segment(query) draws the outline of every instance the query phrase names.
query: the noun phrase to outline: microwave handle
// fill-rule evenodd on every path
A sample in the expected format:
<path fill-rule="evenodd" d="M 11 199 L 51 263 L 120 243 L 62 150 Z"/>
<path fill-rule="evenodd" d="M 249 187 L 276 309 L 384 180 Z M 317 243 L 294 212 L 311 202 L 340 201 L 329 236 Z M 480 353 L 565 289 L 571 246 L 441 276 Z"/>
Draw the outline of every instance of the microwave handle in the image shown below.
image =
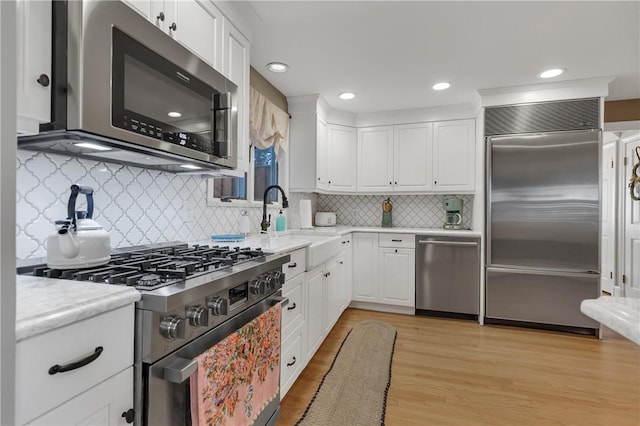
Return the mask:
<path fill-rule="evenodd" d="M 229 154 L 229 149 L 232 120 L 232 99 L 230 91 L 225 93 L 214 94 L 212 114 L 213 154 L 218 157 L 223 158 L 227 158 Z M 219 123 L 224 128 L 218 128 Z"/>

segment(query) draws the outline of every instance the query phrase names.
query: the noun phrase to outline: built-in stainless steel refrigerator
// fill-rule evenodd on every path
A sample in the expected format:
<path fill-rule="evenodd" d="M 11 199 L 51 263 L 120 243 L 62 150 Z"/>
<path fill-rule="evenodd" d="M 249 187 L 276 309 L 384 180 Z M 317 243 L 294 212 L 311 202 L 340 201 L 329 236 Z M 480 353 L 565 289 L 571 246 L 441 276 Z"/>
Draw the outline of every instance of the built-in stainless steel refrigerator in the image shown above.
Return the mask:
<path fill-rule="evenodd" d="M 597 128 L 588 130 L 526 133 L 487 137 L 487 217 L 486 290 L 485 319 L 489 322 L 512 322 L 518 325 L 568 327 L 578 331 L 592 331 L 595 335 L 599 324 L 580 312 L 580 302 L 585 299 L 597 298 L 600 291 L 600 132 Z"/>

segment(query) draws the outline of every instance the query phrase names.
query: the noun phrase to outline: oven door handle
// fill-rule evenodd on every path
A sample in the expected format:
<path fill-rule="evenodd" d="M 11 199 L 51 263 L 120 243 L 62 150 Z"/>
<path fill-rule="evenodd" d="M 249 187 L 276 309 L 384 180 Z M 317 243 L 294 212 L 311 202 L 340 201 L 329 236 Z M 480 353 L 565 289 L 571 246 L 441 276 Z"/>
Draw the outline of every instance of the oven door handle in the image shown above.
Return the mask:
<path fill-rule="evenodd" d="M 164 376 L 164 380 L 174 383 L 180 384 L 187 380 L 192 374 L 196 372 L 198 365 L 196 360 L 191 360 L 182 358 L 178 358 L 163 368 Z"/>
<path fill-rule="evenodd" d="M 284 307 L 288 305 L 289 303 L 289 299 L 288 297 L 280 296 L 275 296 L 275 297 L 271 299 L 271 305 L 274 306 L 279 303 L 281 303 L 281 306 Z"/>

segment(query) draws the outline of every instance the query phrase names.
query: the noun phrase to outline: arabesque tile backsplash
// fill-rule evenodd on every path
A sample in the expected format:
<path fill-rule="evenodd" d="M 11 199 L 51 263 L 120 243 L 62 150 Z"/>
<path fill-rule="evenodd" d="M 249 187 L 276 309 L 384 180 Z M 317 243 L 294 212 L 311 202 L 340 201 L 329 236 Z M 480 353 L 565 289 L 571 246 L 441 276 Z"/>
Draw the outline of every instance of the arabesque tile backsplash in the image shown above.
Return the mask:
<path fill-rule="evenodd" d="M 236 233 L 239 229 L 238 220 L 241 210 L 246 209 L 250 214 L 252 232 L 258 232 L 262 213 L 261 207 L 242 208 L 214 206 L 206 206 L 207 179 L 199 175 L 182 175 L 115 164 L 65 157 L 59 155 L 18 150 L 17 168 L 16 250 L 18 259 L 46 256 L 46 238 L 54 229 L 54 221 L 65 218 L 70 186 L 74 183 L 94 187 L 94 219 L 110 232 L 112 248 L 168 241 L 191 241 L 208 238 L 212 235 Z M 79 211 L 86 206 L 84 196 L 78 196 Z M 275 218 L 276 209 L 270 211 Z"/>
<path fill-rule="evenodd" d="M 336 212 L 336 220 L 338 225 L 348 225 L 377 227 L 381 226 L 382 218 L 382 203 L 389 196 L 385 195 L 332 195 L 320 194 L 317 198 L 317 211 L 331 211 Z M 441 228 L 445 220 L 443 201 L 454 195 L 389 195 L 393 207 L 392 211 L 393 227 L 421 228 Z M 470 228 L 472 221 L 472 211 L 473 195 L 458 195 L 463 201 L 463 225 Z"/>
<path fill-rule="evenodd" d="M 168 241 L 192 241 L 206 239 L 212 235 L 237 233 L 239 229 L 238 219 L 242 210 L 247 210 L 250 216 L 252 232 L 258 232 L 262 213 L 261 207 L 207 206 L 207 179 L 199 175 L 185 175 L 68 157 L 52 154 L 18 150 L 17 163 L 16 252 L 18 260 L 46 256 L 46 237 L 55 230 L 54 221 L 66 218 L 66 208 L 72 183 L 94 187 L 94 217 L 110 234 L 112 248 Z M 383 195 L 322 195 L 292 192 L 289 197 L 291 207 L 285 211 L 288 219 L 287 228 L 300 228 L 299 203 L 301 199 L 311 199 L 313 211 L 336 211 L 338 224 L 362 226 L 380 226 Z M 393 204 L 393 225 L 401 227 L 440 227 L 444 219 L 442 205 L 445 195 L 423 195 L 417 196 L 397 195 L 391 197 Z M 465 204 L 463 222 L 470 225 L 473 196 L 462 196 Z M 78 210 L 85 208 L 85 197 L 79 196 Z M 269 208 L 273 219 L 277 213 L 278 208 Z"/>

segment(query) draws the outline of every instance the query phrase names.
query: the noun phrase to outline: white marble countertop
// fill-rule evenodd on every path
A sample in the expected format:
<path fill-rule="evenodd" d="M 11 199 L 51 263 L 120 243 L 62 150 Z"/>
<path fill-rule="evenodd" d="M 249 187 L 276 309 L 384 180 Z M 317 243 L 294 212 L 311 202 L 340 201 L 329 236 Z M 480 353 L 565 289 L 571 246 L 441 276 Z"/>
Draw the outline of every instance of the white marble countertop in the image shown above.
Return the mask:
<path fill-rule="evenodd" d="M 640 299 L 609 296 L 602 296 L 596 299 L 588 299 L 581 302 L 580 308 L 583 313 L 615 331 L 639 345 L 640 345 Z"/>
<path fill-rule="evenodd" d="M 35 335 L 39 334 L 136 302 L 141 296 L 139 292 L 131 287 L 39 277 L 16 275 L 16 342 Z"/>
<path fill-rule="evenodd" d="M 293 229 L 282 232 L 271 232 L 267 234 L 252 234 L 243 240 L 235 242 L 215 242 L 209 239 L 189 241 L 189 244 L 216 245 L 227 245 L 231 247 L 243 247 L 260 248 L 266 252 L 273 253 L 285 253 L 324 242 L 326 239 L 354 232 L 389 233 L 461 237 L 481 237 L 481 232 L 468 230 L 447 230 L 436 228 L 391 228 L 346 226 L 342 225 L 331 227 L 315 227 L 311 229 Z"/>

